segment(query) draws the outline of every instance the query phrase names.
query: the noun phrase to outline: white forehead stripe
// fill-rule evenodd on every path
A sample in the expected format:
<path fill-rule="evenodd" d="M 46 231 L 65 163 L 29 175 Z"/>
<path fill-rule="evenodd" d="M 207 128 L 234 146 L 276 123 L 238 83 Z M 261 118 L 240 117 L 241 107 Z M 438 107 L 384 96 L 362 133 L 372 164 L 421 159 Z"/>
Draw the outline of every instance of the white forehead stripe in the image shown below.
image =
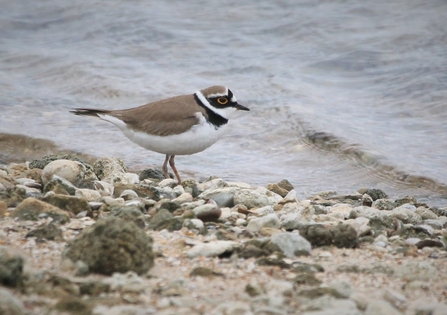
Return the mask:
<path fill-rule="evenodd" d="M 232 102 L 235 103 L 237 102 L 237 100 L 235 96 L 234 95 L 231 99 Z"/>
<path fill-rule="evenodd" d="M 201 91 L 197 91 L 195 94 L 201 102 L 203 105 L 212 110 L 212 106 L 211 105 L 208 101 L 204 96 Z"/>

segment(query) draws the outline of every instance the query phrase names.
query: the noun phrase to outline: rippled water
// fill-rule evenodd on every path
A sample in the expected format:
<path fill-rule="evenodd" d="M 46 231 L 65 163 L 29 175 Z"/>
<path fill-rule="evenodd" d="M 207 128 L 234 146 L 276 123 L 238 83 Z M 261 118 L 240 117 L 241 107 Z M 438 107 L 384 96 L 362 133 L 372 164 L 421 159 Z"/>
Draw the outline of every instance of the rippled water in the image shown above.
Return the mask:
<path fill-rule="evenodd" d="M 180 173 L 200 178 L 216 175 L 229 180 L 241 180 L 256 184 L 265 184 L 288 178 L 303 196 L 322 190 L 350 192 L 361 187 L 379 187 L 393 196 L 412 194 L 428 198 L 431 203 L 446 204 L 447 190 L 447 2 L 442 0 L 426 1 L 376 1 L 372 3 L 356 0 L 339 2 L 286 0 L 282 1 L 82 1 L 50 0 L 33 2 L 3 0 L 0 15 L 0 132 L 20 134 L 52 140 L 61 147 L 100 156 L 119 156 L 134 169 L 161 164 L 164 157 L 138 147 L 126 139 L 114 126 L 92 118 L 80 118 L 67 113 L 72 107 L 127 108 L 170 96 L 189 93 L 211 85 L 222 84 L 230 87 L 240 102 L 253 110 L 231 121 L 226 136 L 211 148 L 199 154 L 176 158 Z"/>

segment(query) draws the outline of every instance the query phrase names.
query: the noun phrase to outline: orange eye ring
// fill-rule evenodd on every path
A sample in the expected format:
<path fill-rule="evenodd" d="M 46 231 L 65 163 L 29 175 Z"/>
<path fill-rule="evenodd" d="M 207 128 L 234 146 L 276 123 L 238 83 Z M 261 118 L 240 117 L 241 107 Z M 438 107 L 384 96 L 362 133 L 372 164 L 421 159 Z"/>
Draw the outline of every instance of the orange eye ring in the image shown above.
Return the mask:
<path fill-rule="evenodd" d="M 218 103 L 222 105 L 224 105 L 228 103 L 228 99 L 225 97 L 219 97 L 217 100 Z"/>

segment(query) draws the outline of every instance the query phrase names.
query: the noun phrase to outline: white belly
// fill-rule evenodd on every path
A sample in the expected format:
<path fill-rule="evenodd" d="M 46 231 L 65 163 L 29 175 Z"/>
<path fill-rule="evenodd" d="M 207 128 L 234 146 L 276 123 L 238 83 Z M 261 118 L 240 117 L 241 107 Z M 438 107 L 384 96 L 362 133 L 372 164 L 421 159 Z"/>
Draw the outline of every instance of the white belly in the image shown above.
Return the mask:
<path fill-rule="evenodd" d="M 208 148 L 218 140 L 225 126 L 222 126 L 216 130 L 213 125 L 208 123 L 204 117 L 202 116 L 199 123 L 186 132 L 181 134 L 166 136 L 158 136 L 132 130 L 127 128 L 127 126 L 121 121 L 113 117 L 108 116 L 104 116 L 100 118 L 111 122 L 121 129 L 125 136 L 135 143 L 149 150 L 164 154 L 175 155 L 188 155 L 200 152 Z"/>

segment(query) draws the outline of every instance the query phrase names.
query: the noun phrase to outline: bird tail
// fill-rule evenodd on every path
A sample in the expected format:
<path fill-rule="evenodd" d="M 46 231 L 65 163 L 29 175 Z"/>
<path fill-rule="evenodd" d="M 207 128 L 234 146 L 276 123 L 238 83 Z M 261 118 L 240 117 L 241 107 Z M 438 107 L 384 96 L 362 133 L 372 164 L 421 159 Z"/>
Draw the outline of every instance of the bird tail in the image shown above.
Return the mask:
<path fill-rule="evenodd" d="M 92 109 L 84 108 L 76 108 L 70 111 L 70 113 L 72 113 L 76 115 L 81 115 L 98 117 L 100 116 L 97 114 L 106 114 L 110 112 L 109 110 Z"/>

